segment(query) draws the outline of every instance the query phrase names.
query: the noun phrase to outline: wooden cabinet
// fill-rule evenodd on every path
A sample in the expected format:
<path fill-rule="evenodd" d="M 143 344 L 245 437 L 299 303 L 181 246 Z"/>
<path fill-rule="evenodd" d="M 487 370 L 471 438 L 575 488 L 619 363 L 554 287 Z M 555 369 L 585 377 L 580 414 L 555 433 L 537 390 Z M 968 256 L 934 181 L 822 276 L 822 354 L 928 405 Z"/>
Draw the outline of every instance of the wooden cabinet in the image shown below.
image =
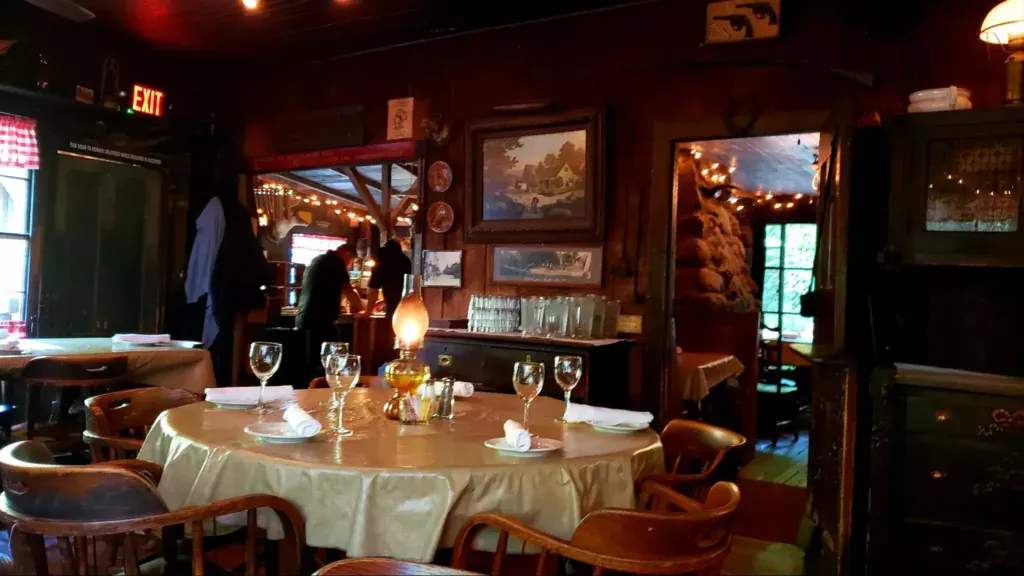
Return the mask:
<path fill-rule="evenodd" d="M 872 574 L 934 573 L 1002 575 L 1023 573 L 1024 567 L 1024 380 L 944 370 L 906 367 L 881 371 L 874 380 L 875 416 L 871 445 L 870 552 Z"/>
<path fill-rule="evenodd" d="M 609 407 L 627 408 L 630 371 L 630 353 L 634 342 L 628 340 L 572 341 L 498 334 L 473 333 L 462 330 L 430 330 L 418 357 L 430 366 L 432 374 L 450 373 L 458 379 L 477 383 L 482 391 L 515 394 L 512 379 L 514 363 L 526 360 L 545 363 L 545 383 L 540 395 L 561 398 L 564 394 L 555 381 L 552 369 L 555 355 L 575 355 L 583 357 L 583 374 L 580 382 L 572 393 L 573 399 L 590 404 Z M 450 366 L 442 365 L 450 361 Z"/>
<path fill-rule="evenodd" d="M 1024 251 L 1018 249 L 1024 239 L 1024 224 L 1021 220 L 1022 196 L 1024 192 L 1024 108 L 995 108 L 991 109 L 908 115 L 896 119 L 893 125 L 893 155 L 889 237 L 895 261 L 916 264 L 953 264 L 1015 266 L 1024 265 Z"/>

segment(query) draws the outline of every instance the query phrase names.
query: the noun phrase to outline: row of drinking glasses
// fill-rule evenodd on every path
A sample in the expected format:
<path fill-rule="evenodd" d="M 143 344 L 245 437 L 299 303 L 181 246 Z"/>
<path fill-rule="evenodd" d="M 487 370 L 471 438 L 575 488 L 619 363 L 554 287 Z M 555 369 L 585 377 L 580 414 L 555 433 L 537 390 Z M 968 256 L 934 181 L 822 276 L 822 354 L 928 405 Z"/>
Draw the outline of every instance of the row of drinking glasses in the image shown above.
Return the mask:
<path fill-rule="evenodd" d="M 616 301 L 608 301 L 605 296 L 591 294 L 586 296 L 573 296 L 548 298 L 542 297 L 522 298 L 522 331 L 524 335 L 585 339 L 598 338 L 612 338 L 616 336 L 620 309 L 620 303 Z"/>
<path fill-rule="evenodd" d="M 518 331 L 520 327 L 521 314 L 520 301 L 519 297 L 473 295 L 470 302 L 468 318 L 469 322 L 469 331 L 473 332 L 494 333 L 506 333 Z"/>

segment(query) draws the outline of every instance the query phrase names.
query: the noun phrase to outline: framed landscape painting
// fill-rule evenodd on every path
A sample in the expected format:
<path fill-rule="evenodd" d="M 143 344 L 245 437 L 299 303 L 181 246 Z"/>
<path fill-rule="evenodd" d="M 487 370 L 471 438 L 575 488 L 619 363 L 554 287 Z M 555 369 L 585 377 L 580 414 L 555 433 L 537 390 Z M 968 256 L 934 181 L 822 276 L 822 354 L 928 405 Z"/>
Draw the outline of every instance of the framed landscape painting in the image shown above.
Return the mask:
<path fill-rule="evenodd" d="M 492 246 L 492 279 L 495 284 L 503 284 L 578 287 L 598 287 L 602 285 L 603 257 L 603 247 L 599 246 L 588 247 L 584 246 L 552 245 L 508 245 L 510 246 Z"/>
<path fill-rule="evenodd" d="M 598 242 L 604 239 L 604 188 L 602 116 L 597 110 L 564 113 L 485 121 L 471 125 L 467 139 L 467 166 L 473 170 L 466 189 L 467 222 L 464 239 L 469 242 Z"/>
<path fill-rule="evenodd" d="M 423 287 L 461 287 L 462 281 L 462 251 L 442 251 L 424 250 L 422 261 Z"/>

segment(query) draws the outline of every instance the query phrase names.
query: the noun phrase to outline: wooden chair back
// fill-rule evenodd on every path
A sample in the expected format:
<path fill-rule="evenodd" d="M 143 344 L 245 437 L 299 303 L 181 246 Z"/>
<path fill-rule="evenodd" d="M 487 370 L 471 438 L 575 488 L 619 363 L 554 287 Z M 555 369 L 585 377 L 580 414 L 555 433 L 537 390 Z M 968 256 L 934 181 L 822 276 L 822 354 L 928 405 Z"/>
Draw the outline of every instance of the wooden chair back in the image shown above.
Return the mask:
<path fill-rule="evenodd" d="M 361 375 L 357 384 L 358 387 L 373 388 L 387 388 L 391 387 L 384 376 L 373 376 Z M 311 380 L 307 389 L 329 388 L 325 377 L 316 377 Z"/>
<path fill-rule="evenodd" d="M 781 340 L 776 339 L 774 340 L 763 340 L 760 342 L 758 363 L 758 379 L 760 384 L 773 384 L 777 386 L 781 386 L 782 374 L 782 365 L 783 346 Z"/>
<path fill-rule="evenodd" d="M 542 548 L 538 563 L 538 574 L 543 570 L 550 553 L 594 566 L 595 576 L 609 570 L 640 574 L 718 574 L 729 552 L 731 525 L 740 501 L 739 489 L 733 484 L 725 482 L 713 486 L 703 504 L 688 498 L 663 485 L 650 482 L 644 484 L 640 499 L 646 510 L 609 509 L 592 512 L 583 519 L 569 541 L 556 538 L 506 517 L 494 514 L 479 514 L 470 518 L 460 533 L 456 542 L 453 567 L 465 570 L 476 536 L 486 527 L 498 529 L 498 541 L 490 573 L 496 576 L 502 572 L 509 535 Z"/>
<path fill-rule="evenodd" d="M 450 575 L 454 576 L 471 575 L 476 573 L 458 570 L 448 567 L 409 561 L 405 561 L 388 558 L 354 558 L 337 561 L 322 567 L 312 576 L 351 576 L 374 575 L 411 576 L 433 576 Z"/>
<path fill-rule="evenodd" d="M 71 574 L 94 574 L 100 572 L 96 552 L 97 538 L 114 536 L 123 547 L 124 572 L 130 575 L 139 575 L 138 532 L 163 529 L 165 534 L 180 534 L 182 525 L 190 525 L 192 541 L 192 574 L 205 575 L 204 520 L 246 512 L 245 574 L 254 576 L 259 572 L 257 509 L 266 508 L 274 512 L 284 531 L 281 559 L 283 573 L 300 574 L 301 545 L 304 540 L 304 524 L 300 511 L 286 500 L 270 495 L 251 495 L 220 501 L 207 506 L 192 506 L 170 512 L 157 492 L 152 472 L 159 476 L 159 466 L 136 460 L 114 461 L 96 465 L 80 466 L 57 465 L 45 445 L 33 440 L 10 445 L 0 450 L 0 471 L 6 489 L 0 497 L 0 521 L 13 525 L 17 544 L 14 550 L 15 562 L 41 576 L 49 574 L 43 537 L 55 537 Z M 176 554 L 166 556 L 169 573 L 186 573 L 176 563 Z"/>
<path fill-rule="evenodd" d="M 156 418 L 165 410 L 197 402 L 199 397 L 189 391 L 160 388 L 139 388 L 98 395 L 86 399 L 86 430 L 83 434 L 83 439 L 90 447 L 93 463 L 135 457 Z"/>
<path fill-rule="evenodd" d="M 70 357 L 54 357 L 42 356 L 31 359 L 22 372 L 22 378 L 28 384 L 32 384 L 69 387 L 99 387 L 117 384 L 128 380 L 128 362 L 126 356 L 109 356 L 98 358 L 77 359 Z"/>
<path fill-rule="evenodd" d="M 742 449 L 747 441 L 745 437 L 730 430 L 697 421 L 676 419 L 669 422 L 662 431 L 661 438 L 666 460 L 666 471 L 671 474 L 690 474 L 707 475 L 709 485 L 717 480 L 735 480 L 739 467 L 742 463 Z"/>

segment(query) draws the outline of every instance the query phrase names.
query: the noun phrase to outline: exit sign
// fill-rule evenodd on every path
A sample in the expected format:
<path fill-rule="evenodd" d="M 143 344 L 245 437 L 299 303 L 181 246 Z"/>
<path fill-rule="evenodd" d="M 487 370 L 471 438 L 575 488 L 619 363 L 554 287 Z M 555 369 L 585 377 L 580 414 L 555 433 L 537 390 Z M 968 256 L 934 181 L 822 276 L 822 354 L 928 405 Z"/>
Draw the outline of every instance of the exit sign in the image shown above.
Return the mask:
<path fill-rule="evenodd" d="M 143 114 L 158 116 L 163 116 L 164 93 L 161 91 L 135 84 L 133 88 L 132 104 L 131 108 L 136 112 Z"/>

